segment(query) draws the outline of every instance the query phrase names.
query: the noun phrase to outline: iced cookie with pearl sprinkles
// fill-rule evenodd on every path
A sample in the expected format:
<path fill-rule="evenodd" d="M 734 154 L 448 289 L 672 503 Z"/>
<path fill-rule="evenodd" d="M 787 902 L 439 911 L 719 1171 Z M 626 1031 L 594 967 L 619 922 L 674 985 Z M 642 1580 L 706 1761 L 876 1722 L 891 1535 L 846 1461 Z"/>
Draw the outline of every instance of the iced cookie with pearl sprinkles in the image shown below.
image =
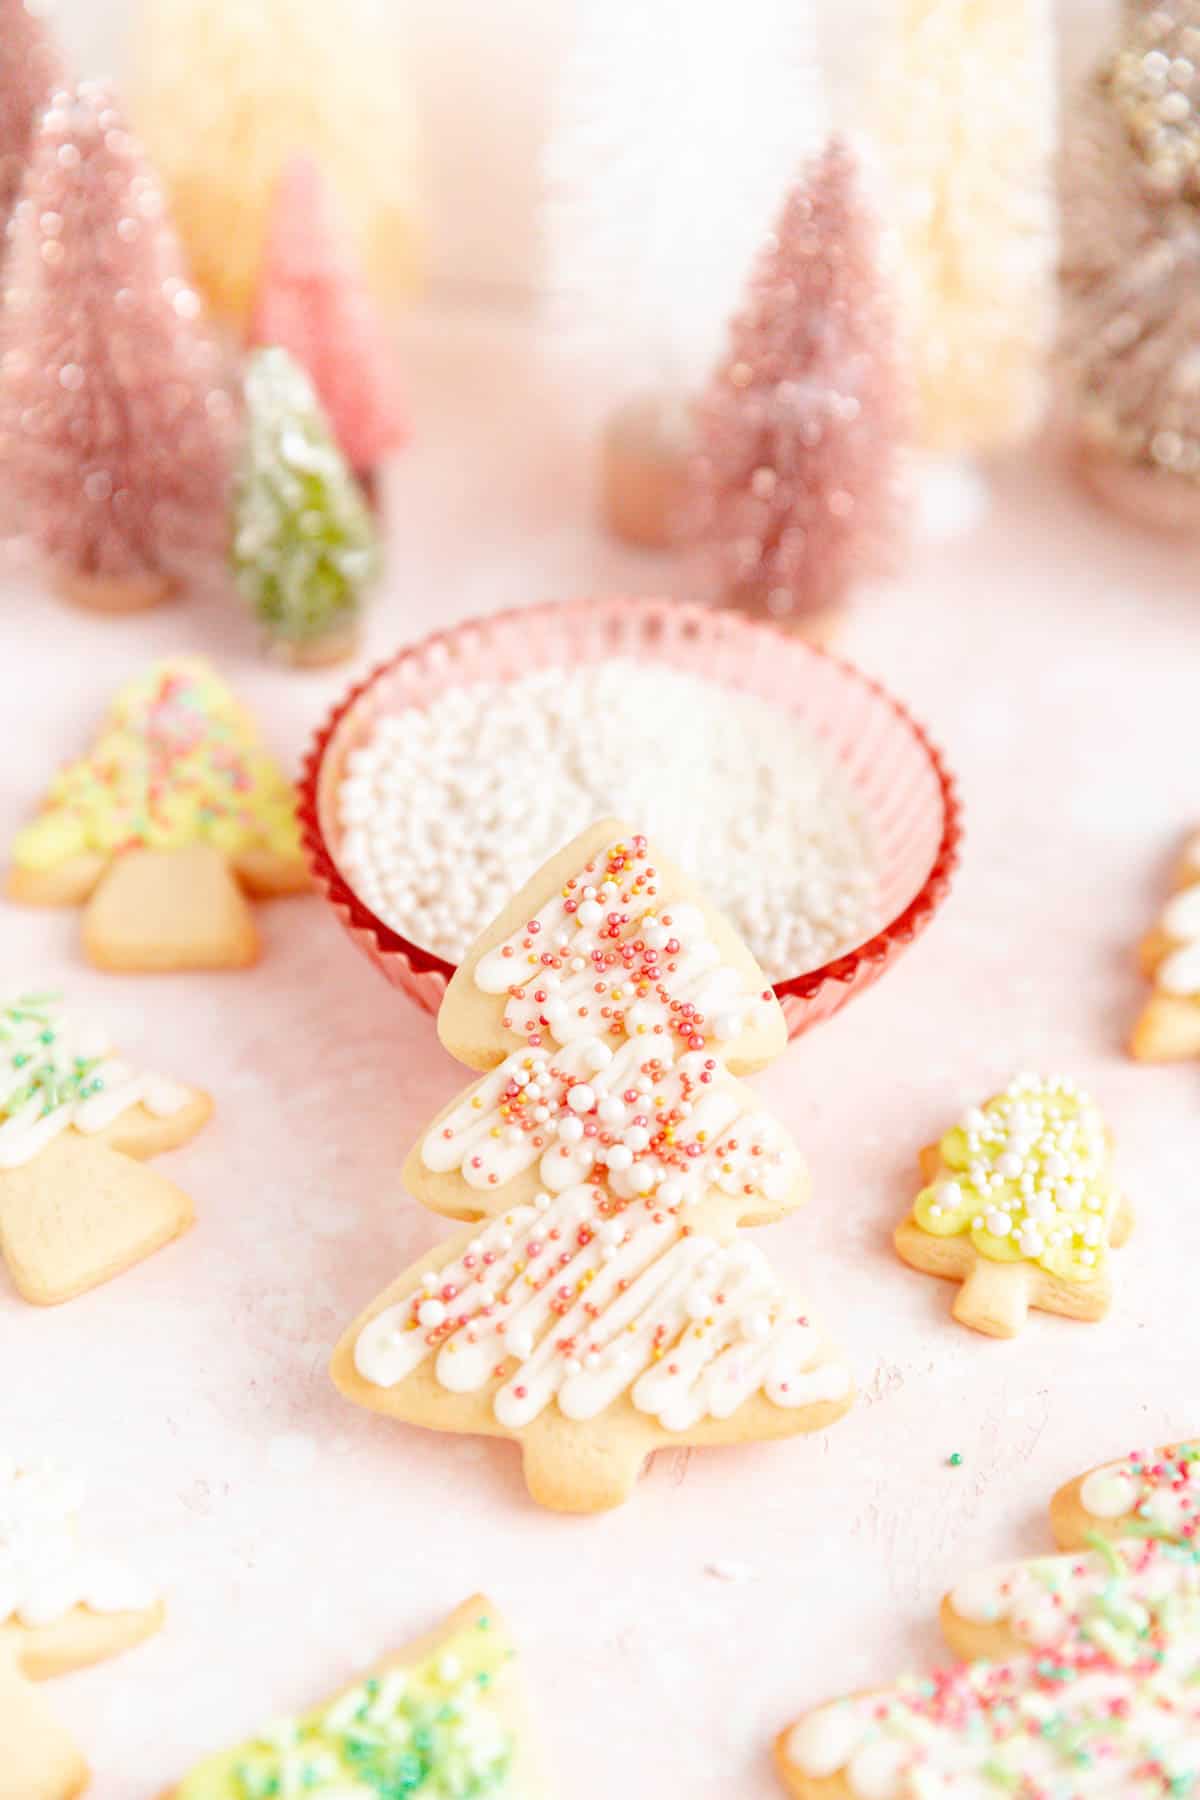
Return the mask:
<path fill-rule="evenodd" d="M 1154 988 L 1139 1017 L 1130 1040 L 1130 1052 L 1136 1059 L 1151 1062 L 1180 1060 L 1200 1055 L 1200 832 L 1188 843 L 1176 873 L 1174 894 L 1166 903 L 1155 925 L 1140 943 L 1140 966 Z"/>
<path fill-rule="evenodd" d="M 937 1145 L 921 1151 L 921 1172 L 926 1183 L 894 1236 L 900 1258 L 919 1270 L 962 1283 L 953 1307 L 954 1318 L 978 1332 L 1012 1338 L 1022 1328 L 1031 1307 L 1080 1320 L 1099 1320 L 1109 1310 L 1112 1294 L 1109 1248 L 1123 1244 L 1133 1226 L 1132 1210 L 1115 1185 L 1110 1137 L 1096 1105 L 1068 1079 L 1022 1074 L 981 1107 L 972 1107 Z"/>
<path fill-rule="evenodd" d="M 647 1457 L 662 1445 L 716 1445 L 792 1435 L 829 1426 L 852 1403 L 850 1372 L 831 1351 L 807 1306 L 781 1286 L 763 1250 L 743 1240 L 740 1227 L 785 1216 L 805 1197 L 809 1178 L 795 1142 L 736 1075 L 760 1066 L 786 1046 L 785 1019 L 760 969 L 730 928 L 643 838 L 606 819 L 569 845 L 516 898 L 466 957 L 445 995 L 438 1031 L 457 1057 L 486 1073 L 433 1120 L 405 1164 L 406 1185 L 431 1210 L 473 1223 L 396 1280 L 348 1330 L 334 1354 L 333 1379 L 350 1400 L 409 1424 L 518 1439 L 532 1496 L 555 1509 L 590 1513 L 626 1500 Z"/>
<path fill-rule="evenodd" d="M 306 1714 L 274 1720 L 253 1739 L 206 1759 L 162 1800 L 406 1800 L 547 1800 L 548 1794 L 526 1714 L 512 1647 L 495 1607 L 480 1595 L 465 1602 L 436 1632 L 378 1664 L 371 1672 Z"/>
<path fill-rule="evenodd" d="M 163 1606 L 146 1583 L 118 1561 L 89 1552 L 80 1539 L 77 1517 L 85 1494 L 78 1478 L 41 1461 L 22 1466 L 0 1452 L 0 1800 L 73 1800 L 88 1785 L 88 1766 L 67 1732 L 58 1723 L 33 1684 L 110 1658 L 151 1636 L 162 1623 Z"/>
<path fill-rule="evenodd" d="M 57 993 L 27 993 L 0 1006 L 0 1253 L 22 1298 L 44 1306 L 62 1302 L 105 1282 L 176 1238 L 194 1222 L 190 1197 L 142 1162 L 189 1140 L 211 1117 L 212 1101 L 205 1092 L 138 1069 L 117 1052 L 105 1027 L 68 1008 Z"/>
<path fill-rule="evenodd" d="M 965 1578 L 943 1601 L 940 1624 L 958 1663 L 902 1679 L 893 1687 L 834 1701 L 807 1714 L 782 1734 L 776 1744 L 777 1767 L 789 1792 L 801 1800 L 1000 1800 L 1148 1800 L 1193 1794 L 1200 1779 L 1200 1552 L 1188 1535 L 1130 1535 L 1116 1539 L 1088 1532 L 1071 1553 L 998 1565 Z"/>
<path fill-rule="evenodd" d="M 177 657 L 154 665 L 118 692 L 91 753 L 65 766 L 53 779 L 38 816 L 16 835 L 7 890 L 12 898 L 28 904 L 84 907 L 81 939 L 89 960 L 103 968 L 135 972 L 241 967 L 257 959 L 260 940 L 248 900 L 304 891 L 309 884 L 299 839 L 293 786 L 262 747 L 253 721 L 210 665 L 200 657 Z"/>

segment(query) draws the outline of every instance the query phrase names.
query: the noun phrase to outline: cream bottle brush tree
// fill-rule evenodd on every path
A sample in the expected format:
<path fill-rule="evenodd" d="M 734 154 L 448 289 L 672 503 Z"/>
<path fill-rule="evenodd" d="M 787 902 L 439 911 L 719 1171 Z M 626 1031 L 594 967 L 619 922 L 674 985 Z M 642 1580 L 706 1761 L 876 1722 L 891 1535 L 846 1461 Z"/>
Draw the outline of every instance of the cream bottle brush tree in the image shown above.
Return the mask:
<path fill-rule="evenodd" d="M 733 23 L 726 9 L 678 0 L 617 0 L 574 10 L 575 34 L 558 81 L 544 166 L 543 278 L 553 339 L 575 394 L 596 391 L 619 402 L 606 424 L 601 463 L 601 505 L 610 528 L 627 540 L 661 548 L 673 538 L 690 435 L 689 402 L 716 360 L 739 283 L 769 228 L 800 162 L 819 145 L 826 128 L 809 0 L 744 0 Z M 732 130 L 730 106 L 742 95 L 753 99 L 738 107 Z"/>
<path fill-rule="evenodd" d="M 203 328 L 201 300 L 189 283 L 157 183 L 105 87 L 85 81 L 54 96 L 39 125 L 22 197 L 13 216 L 4 290 L 4 355 L 0 367 L 0 444 L 7 481 L 24 514 L 24 527 L 68 596 L 98 610 L 126 611 L 161 601 L 189 568 L 193 557 L 218 545 L 227 494 L 232 409 L 219 348 Z"/>
<path fill-rule="evenodd" d="M 736 1076 L 774 1059 L 787 1044 L 783 1012 L 746 947 L 681 874 L 611 819 L 586 831 L 539 871 L 461 962 L 438 1015 L 441 1039 L 460 1060 L 486 1072 L 434 1120 L 405 1164 L 405 1185 L 432 1211 L 475 1222 L 398 1278 L 344 1335 L 332 1363 L 336 1385 L 357 1404 L 430 1429 L 512 1437 L 522 1445 L 526 1481 L 535 1500 L 560 1511 L 593 1512 L 628 1499 L 644 1461 L 659 1446 L 727 1444 L 799 1434 L 828 1426 L 852 1404 L 851 1380 L 803 1305 L 780 1285 L 763 1251 L 742 1239 L 742 1227 L 784 1216 L 804 1197 L 808 1177 L 795 1143 Z"/>
<path fill-rule="evenodd" d="M 1068 119 L 1062 164 L 1063 296 L 1059 359 L 1079 469 L 1101 498 L 1150 528 L 1200 533 L 1200 301 L 1200 71 L 1200 7 L 1195 0 L 1161 0 L 1161 4 L 1125 8 L 1117 46 L 1077 97 Z"/>
<path fill-rule="evenodd" d="M 322 665 L 350 655 L 358 641 L 364 596 L 378 569 L 378 552 L 372 515 L 343 458 L 308 377 L 285 350 L 270 347 L 251 354 L 245 374 L 245 438 L 234 491 L 230 555 L 238 587 L 255 612 L 266 646 L 281 659 L 302 665 Z"/>
<path fill-rule="evenodd" d="M 0 0 L 0 119 L 0 231 L 7 223 L 25 172 L 39 114 L 63 79 L 60 56 L 38 4 L 22 0 Z"/>
<path fill-rule="evenodd" d="M 348 226 L 377 294 L 393 302 L 413 287 L 419 257 L 417 138 L 414 102 L 406 87 L 391 9 L 368 0 L 347 0 L 335 7 L 307 0 L 144 0 L 140 19 L 136 119 L 163 176 L 198 284 L 218 313 L 240 323 L 251 304 L 273 191 L 288 158 L 300 152 L 320 162 L 345 211 Z"/>
<path fill-rule="evenodd" d="M 987 497 L 973 460 L 1025 440 L 1043 417 L 1055 328 L 1057 237 L 1053 162 L 1056 142 L 1057 86 L 1050 0 L 898 0 L 889 8 L 870 120 L 890 184 L 889 211 L 896 235 L 906 346 L 916 382 L 918 443 L 928 455 L 919 497 L 926 527 L 937 534 L 963 527 L 977 517 Z"/>

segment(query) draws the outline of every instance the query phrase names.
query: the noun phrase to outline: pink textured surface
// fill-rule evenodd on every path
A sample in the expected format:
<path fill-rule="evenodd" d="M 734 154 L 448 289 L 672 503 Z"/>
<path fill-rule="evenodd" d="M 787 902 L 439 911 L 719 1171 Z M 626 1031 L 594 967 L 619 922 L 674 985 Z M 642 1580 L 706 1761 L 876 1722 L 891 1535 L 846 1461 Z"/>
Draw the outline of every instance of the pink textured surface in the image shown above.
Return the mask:
<path fill-rule="evenodd" d="M 326 1382 L 326 1353 L 345 1321 L 445 1228 L 404 1198 L 397 1169 L 414 1132 L 463 1082 L 421 1013 L 382 981 L 316 900 L 281 903 L 261 914 L 268 955 L 258 970 L 221 978 L 107 978 L 79 963 L 75 917 L 2 907 L 8 981 L 60 982 L 104 1010 L 136 1053 L 212 1087 L 219 1112 L 203 1137 L 162 1164 L 194 1194 L 201 1222 L 189 1237 L 108 1287 L 52 1313 L 23 1307 L 0 1282 L 3 1438 L 18 1452 L 52 1452 L 91 1474 L 95 1535 L 135 1554 L 170 1597 L 167 1629 L 125 1660 L 55 1683 L 51 1699 L 94 1763 L 93 1800 L 147 1800 L 199 1756 L 331 1686 L 356 1662 L 422 1628 L 478 1584 L 489 1587 L 519 1636 L 564 1800 L 771 1799 L 770 1735 L 799 1708 L 933 1650 L 933 1602 L 953 1577 L 982 1559 L 1045 1547 L 1044 1504 L 1057 1482 L 1106 1454 L 1196 1429 L 1199 1069 L 1139 1069 L 1120 1048 L 1142 991 L 1130 947 L 1155 908 L 1181 832 L 1196 822 L 1196 648 L 1200 633 L 1194 560 L 1108 523 L 1044 460 L 1001 477 L 995 512 L 973 539 L 924 553 L 900 590 L 863 604 L 841 647 L 926 719 L 960 776 L 971 824 L 964 866 L 942 915 L 878 987 L 798 1043 L 760 1082 L 809 1152 L 816 1191 L 809 1209 L 757 1239 L 805 1287 L 851 1356 L 862 1391 L 858 1409 L 826 1438 L 658 1460 L 628 1509 L 594 1521 L 545 1517 L 528 1504 L 512 1449 L 407 1432 L 347 1408 Z M 362 666 L 414 635 L 486 609 L 558 594 L 661 586 L 662 564 L 617 552 L 591 535 L 581 469 L 554 423 L 553 395 L 516 326 L 413 327 L 407 332 L 417 429 L 394 489 L 395 555 Z M 1017 1343 L 985 1342 L 951 1324 L 948 1289 L 896 1263 L 887 1237 L 911 1190 L 916 1147 L 1020 1065 L 1067 1069 L 1092 1087 L 1117 1129 L 1120 1167 L 1140 1213 L 1113 1317 L 1095 1328 L 1035 1316 Z M 0 623 L 6 734 L 0 805 L 6 838 L 57 761 L 82 746 L 116 681 L 152 652 L 195 647 L 215 652 L 283 750 L 296 757 L 348 674 L 291 675 L 255 661 L 252 629 L 219 597 L 125 622 L 75 617 L 18 570 L 5 578 Z M 722 1560 L 744 1564 L 745 1580 L 722 1583 L 704 1570 Z"/>

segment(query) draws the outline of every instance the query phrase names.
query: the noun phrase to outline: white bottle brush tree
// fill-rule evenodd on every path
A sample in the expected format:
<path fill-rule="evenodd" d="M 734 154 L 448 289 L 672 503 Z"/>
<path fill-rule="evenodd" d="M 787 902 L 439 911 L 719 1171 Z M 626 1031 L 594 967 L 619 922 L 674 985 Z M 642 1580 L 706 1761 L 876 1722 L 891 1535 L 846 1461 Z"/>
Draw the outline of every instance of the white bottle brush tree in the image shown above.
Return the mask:
<path fill-rule="evenodd" d="M 375 532 L 370 510 L 348 469 L 307 376 L 284 350 L 269 347 L 250 356 L 245 382 L 246 438 L 235 486 L 231 556 L 239 589 L 254 609 L 269 648 L 283 659 L 304 665 L 336 661 L 351 652 L 358 638 L 363 597 L 379 566 Z"/>
<path fill-rule="evenodd" d="M 689 438 L 689 402 L 716 360 L 744 276 L 799 166 L 823 136 L 825 120 L 813 48 L 812 12 L 806 0 L 743 0 L 733 31 L 725 8 L 693 6 L 690 0 L 617 0 L 582 9 L 559 82 L 545 164 L 544 281 L 555 338 L 567 358 L 596 377 L 586 385 L 619 401 L 606 432 L 603 505 L 610 528 L 631 541 L 658 546 L 670 541 Z M 731 104 L 746 94 L 753 104 L 737 107 L 736 130 L 731 130 Z"/>

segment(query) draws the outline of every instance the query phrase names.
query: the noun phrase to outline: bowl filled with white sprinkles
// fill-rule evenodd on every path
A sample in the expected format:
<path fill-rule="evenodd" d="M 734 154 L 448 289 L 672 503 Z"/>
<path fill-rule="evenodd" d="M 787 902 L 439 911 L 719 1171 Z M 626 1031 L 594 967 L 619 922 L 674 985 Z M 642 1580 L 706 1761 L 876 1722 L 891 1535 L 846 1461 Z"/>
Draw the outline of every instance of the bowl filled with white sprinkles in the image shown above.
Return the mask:
<path fill-rule="evenodd" d="M 537 606 L 480 619 L 405 648 L 352 690 L 318 734 L 304 766 L 300 820 L 314 878 L 350 934 L 388 979 L 433 1013 L 464 950 L 541 863 L 599 816 L 619 816 L 695 877 L 737 927 L 774 983 L 793 1035 L 832 1013 L 875 979 L 930 920 L 948 889 L 962 830 L 953 781 L 921 726 L 876 683 L 832 656 L 742 615 L 668 600 L 619 598 Z"/>

